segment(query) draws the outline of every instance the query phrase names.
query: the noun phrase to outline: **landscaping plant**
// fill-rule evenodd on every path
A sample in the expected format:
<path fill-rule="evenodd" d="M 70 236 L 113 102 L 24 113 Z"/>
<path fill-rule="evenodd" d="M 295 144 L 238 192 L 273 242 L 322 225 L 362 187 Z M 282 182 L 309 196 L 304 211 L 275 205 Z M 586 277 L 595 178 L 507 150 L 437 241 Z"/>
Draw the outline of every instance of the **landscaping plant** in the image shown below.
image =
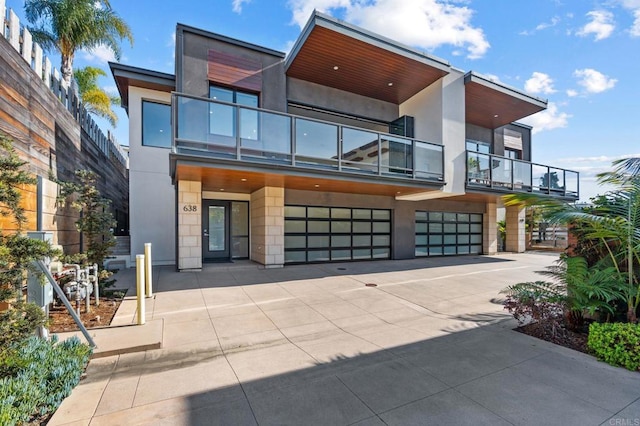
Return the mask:
<path fill-rule="evenodd" d="M 96 186 L 96 174 L 87 170 L 77 170 L 75 174 L 78 182 L 58 182 L 61 187 L 59 200 L 70 205 L 81 215 L 76 224 L 77 229 L 87 240 L 86 249 L 81 254 L 75 255 L 71 258 L 63 259 L 69 263 L 96 264 L 101 270 L 100 277 L 101 283 L 112 274 L 102 269 L 104 261 L 109 255 L 116 242 L 113 232 L 116 222 L 110 209 L 110 200 L 102 197 Z"/>
<path fill-rule="evenodd" d="M 33 261 L 58 255 L 48 242 L 27 238 L 20 233 L 27 219 L 21 204 L 21 190 L 26 185 L 35 185 L 35 179 L 22 169 L 26 163 L 19 159 L 11 142 L 7 137 L 0 134 L 0 214 L 12 218 L 16 225 L 17 231 L 13 233 L 0 233 L 0 301 L 9 302 L 7 308 L 0 313 L 0 425 L 22 424 L 47 415 L 54 411 L 77 383 L 88 360 L 90 348 L 75 339 L 57 344 L 56 338 L 49 341 L 34 336 L 35 329 L 46 324 L 44 312 L 38 305 L 25 302 L 23 288 L 28 274 Z"/>
<path fill-rule="evenodd" d="M 0 215 L 11 218 L 16 225 L 17 233 L 0 233 L 0 302 L 6 302 L 9 307 L 0 313 L 0 354 L 12 344 L 34 333 L 37 327 L 45 325 L 46 319 L 44 313 L 38 306 L 25 302 L 23 294 L 23 288 L 27 275 L 33 261 L 57 254 L 47 242 L 31 239 L 21 234 L 21 230 L 26 221 L 24 210 L 21 205 L 21 188 L 27 185 L 32 185 L 36 182 L 35 178 L 23 170 L 25 162 L 20 160 L 10 140 L 5 135 L 0 135 Z"/>
<path fill-rule="evenodd" d="M 588 348 L 595 354 L 597 358 L 612 365 L 621 366 L 633 371 L 640 371 L 640 325 L 627 323 L 593 323 L 590 327 L 588 341 Z"/>
<path fill-rule="evenodd" d="M 570 225 L 572 234 L 578 237 L 577 252 L 586 256 L 589 266 L 612 267 L 616 274 L 616 282 L 620 284 L 621 301 L 620 306 L 626 307 L 626 321 L 633 323 L 637 322 L 637 313 L 640 302 L 640 158 L 630 158 L 614 162 L 614 171 L 599 175 L 600 182 L 615 185 L 616 189 L 594 199 L 595 207 L 589 210 L 583 210 L 560 200 L 529 194 L 505 196 L 505 205 L 525 204 L 538 205 L 543 209 L 546 220 L 552 223 L 561 223 Z M 617 279 L 624 276 L 624 280 Z"/>
<path fill-rule="evenodd" d="M 579 330 L 584 324 L 584 313 L 594 316 L 600 313 L 613 313 L 614 309 L 612 303 L 622 295 L 619 289 L 622 279 L 615 268 L 601 265 L 589 266 L 584 258 L 562 255 L 555 265 L 549 266 L 546 271 L 540 271 L 539 274 L 549 277 L 550 281 L 523 282 L 508 287 L 502 292 L 507 295 L 505 307 L 521 325 L 532 320 L 533 327 L 538 327 L 542 335 L 549 333 L 553 340 L 567 329 L 574 331 Z"/>
<path fill-rule="evenodd" d="M 62 401 L 78 383 L 91 354 L 91 349 L 75 336 L 58 344 L 56 336 L 49 340 L 33 337 L 14 343 L 9 350 L 4 352 L 0 360 L 0 424 L 5 425 L 23 424 L 47 416 L 55 411 Z"/>

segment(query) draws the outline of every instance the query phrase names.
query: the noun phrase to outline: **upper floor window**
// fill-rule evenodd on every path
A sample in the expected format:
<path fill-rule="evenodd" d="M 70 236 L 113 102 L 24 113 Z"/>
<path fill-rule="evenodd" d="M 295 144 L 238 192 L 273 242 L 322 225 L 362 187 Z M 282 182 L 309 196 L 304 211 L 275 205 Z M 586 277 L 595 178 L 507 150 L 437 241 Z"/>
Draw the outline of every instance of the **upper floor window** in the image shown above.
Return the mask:
<path fill-rule="evenodd" d="M 148 146 L 166 148 L 171 148 L 171 106 L 166 104 L 142 100 L 142 146 Z"/>
<path fill-rule="evenodd" d="M 236 114 L 234 106 L 214 103 L 210 104 L 210 119 L 209 126 L 211 134 L 230 137 L 235 137 L 236 131 Z M 258 108 L 258 95 L 213 85 L 210 86 L 209 95 L 210 99 L 254 108 Z M 240 137 L 244 139 L 258 139 L 258 112 L 249 108 L 240 108 Z"/>
<path fill-rule="evenodd" d="M 466 139 L 466 150 L 476 152 L 488 154 L 491 153 L 491 147 L 489 143 L 478 141 Z"/>
<path fill-rule="evenodd" d="M 510 159 L 520 160 L 522 156 L 522 154 L 520 150 L 516 150 L 507 148 L 505 148 L 505 152 L 504 156 Z"/>

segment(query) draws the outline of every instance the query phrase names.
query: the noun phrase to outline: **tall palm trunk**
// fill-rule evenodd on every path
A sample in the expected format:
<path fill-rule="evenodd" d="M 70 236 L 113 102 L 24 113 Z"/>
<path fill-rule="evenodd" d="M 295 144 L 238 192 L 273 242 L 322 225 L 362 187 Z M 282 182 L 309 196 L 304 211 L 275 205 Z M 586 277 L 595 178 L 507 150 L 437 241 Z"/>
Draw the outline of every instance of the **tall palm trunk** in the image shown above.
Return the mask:
<path fill-rule="evenodd" d="M 70 87 L 73 74 L 73 63 L 74 55 L 73 54 L 69 55 L 61 55 L 61 71 L 62 77 L 67 87 Z"/>

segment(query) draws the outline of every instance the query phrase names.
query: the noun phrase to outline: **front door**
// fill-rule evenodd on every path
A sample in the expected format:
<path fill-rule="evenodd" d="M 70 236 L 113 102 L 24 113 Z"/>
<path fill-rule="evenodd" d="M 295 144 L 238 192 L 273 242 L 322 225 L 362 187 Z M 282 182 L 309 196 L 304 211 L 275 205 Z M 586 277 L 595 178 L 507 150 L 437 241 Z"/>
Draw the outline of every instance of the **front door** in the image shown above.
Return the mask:
<path fill-rule="evenodd" d="M 230 212 L 231 210 L 229 201 L 213 200 L 203 200 L 203 229 L 203 239 L 202 244 L 204 261 L 213 261 L 230 260 Z"/>

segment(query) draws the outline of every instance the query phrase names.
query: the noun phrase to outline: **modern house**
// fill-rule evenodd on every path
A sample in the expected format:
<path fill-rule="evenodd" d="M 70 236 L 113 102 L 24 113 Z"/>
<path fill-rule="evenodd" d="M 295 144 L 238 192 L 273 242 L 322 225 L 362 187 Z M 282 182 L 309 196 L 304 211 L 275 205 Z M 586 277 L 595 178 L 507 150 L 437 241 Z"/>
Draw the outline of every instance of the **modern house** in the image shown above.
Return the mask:
<path fill-rule="evenodd" d="M 142 252 L 144 242 L 154 243 L 154 260 L 160 264 L 175 264 L 179 270 L 199 269 L 207 261 L 250 259 L 271 268 L 296 263 L 496 253 L 496 209 L 501 195 L 520 192 L 542 193 L 570 200 L 578 199 L 578 173 L 531 162 L 531 128 L 516 121 L 546 108 L 546 101 L 490 80 L 478 74 L 457 69 L 445 61 L 320 13 L 313 14 L 289 54 L 179 24 L 176 31 L 175 75 L 112 63 L 111 68 L 130 121 L 130 219 L 132 254 Z M 520 207 L 507 207 L 507 251 L 524 252 L 524 210 Z"/>

